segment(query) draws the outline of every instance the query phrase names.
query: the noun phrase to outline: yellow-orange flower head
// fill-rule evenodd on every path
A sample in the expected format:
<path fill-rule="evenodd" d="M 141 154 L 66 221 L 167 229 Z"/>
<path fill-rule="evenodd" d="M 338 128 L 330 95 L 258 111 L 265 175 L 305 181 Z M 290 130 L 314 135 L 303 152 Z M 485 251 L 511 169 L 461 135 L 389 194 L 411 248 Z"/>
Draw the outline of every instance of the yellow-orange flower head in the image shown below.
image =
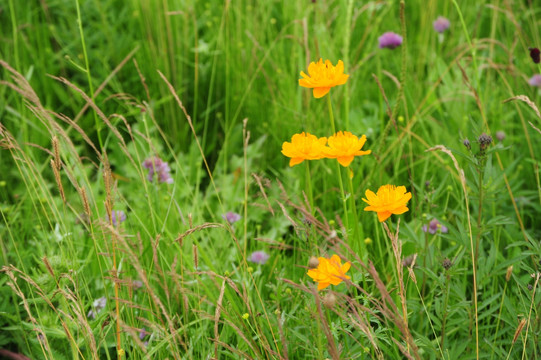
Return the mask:
<path fill-rule="evenodd" d="M 327 139 L 326 137 L 320 138 L 308 133 L 303 132 L 300 134 L 296 134 L 292 136 L 291 143 L 285 141 L 282 146 L 282 154 L 291 158 L 289 165 L 292 166 L 299 164 L 305 160 L 315 160 L 323 158 L 323 152 Z"/>
<path fill-rule="evenodd" d="M 382 222 L 389 218 L 392 214 L 403 214 L 409 210 L 406 204 L 412 197 L 411 193 L 407 191 L 405 186 L 384 185 L 379 188 L 376 195 L 370 190 L 366 190 L 365 195 L 367 199 L 361 199 L 370 205 L 364 208 L 365 211 L 373 211 L 377 213 L 379 222 Z"/>
<path fill-rule="evenodd" d="M 344 64 L 340 59 L 335 67 L 334 67 L 329 59 L 324 62 L 321 58 L 317 63 L 311 62 L 308 68 L 308 76 L 302 70 L 300 74 L 303 78 L 299 80 L 299 85 L 308 88 L 313 88 L 313 96 L 316 98 L 320 98 L 327 94 L 332 87 L 345 84 L 349 76 L 349 75 L 343 73 L 344 71 Z"/>
<path fill-rule="evenodd" d="M 360 156 L 370 154 L 372 150 L 360 151 L 366 141 L 366 137 L 364 134 L 359 138 L 350 132 L 344 131 L 345 132 L 340 131 L 328 139 L 328 146 L 325 150 L 325 157 L 330 158 L 335 158 L 342 166 L 347 167 L 353 160 L 355 156 Z"/>
<path fill-rule="evenodd" d="M 329 259 L 321 257 L 318 258 L 319 264 L 316 269 L 312 269 L 307 272 L 307 275 L 311 277 L 314 281 L 318 283 L 318 290 L 322 290 L 330 285 L 338 285 L 343 281 L 351 278 L 344 274 L 350 269 L 351 263 L 347 262 L 343 265 L 341 264 L 341 260 L 338 255 L 335 254 Z"/>

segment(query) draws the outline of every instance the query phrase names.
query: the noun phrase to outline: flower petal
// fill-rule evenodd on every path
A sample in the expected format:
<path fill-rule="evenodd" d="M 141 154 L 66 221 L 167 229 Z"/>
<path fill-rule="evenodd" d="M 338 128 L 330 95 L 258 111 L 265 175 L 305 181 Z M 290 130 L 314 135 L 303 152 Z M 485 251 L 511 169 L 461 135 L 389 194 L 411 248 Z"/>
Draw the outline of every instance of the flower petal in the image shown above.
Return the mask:
<path fill-rule="evenodd" d="M 330 87 L 315 87 L 313 90 L 313 96 L 316 98 L 320 98 L 324 96 L 330 91 Z"/>

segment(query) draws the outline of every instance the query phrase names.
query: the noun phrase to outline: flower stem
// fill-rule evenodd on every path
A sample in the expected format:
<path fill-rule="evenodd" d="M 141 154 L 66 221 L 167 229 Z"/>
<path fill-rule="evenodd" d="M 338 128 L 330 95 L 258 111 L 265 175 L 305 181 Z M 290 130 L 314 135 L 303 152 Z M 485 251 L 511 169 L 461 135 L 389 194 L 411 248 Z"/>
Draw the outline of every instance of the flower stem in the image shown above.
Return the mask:
<path fill-rule="evenodd" d="M 358 243 L 359 250 L 361 250 L 360 254 L 365 254 L 364 247 L 364 243 L 362 240 L 363 235 L 359 229 L 359 224 L 356 206 L 355 197 L 354 195 L 355 193 L 352 181 L 352 176 L 350 176 L 352 170 L 348 166 L 348 177 L 350 197 L 350 208 L 353 213 L 354 225 L 354 235 L 353 239 Z"/>
<path fill-rule="evenodd" d="M 328 107 L 329 111 L 329 115 L 331 124 L 331 127 L 333 134 L 336 133 L 333 111 L 332 107 L 331 98 L 330 92 L 329 91 L 327 98 Z"/>
<path fill-rule="evenodd" d="M 305 167 L 306 171 L 305 185 L 310 208 L 310 213 L 313 215 L 315 212 L 314 208 L 313 195 L 311 183 L 311 174 L 310 170 L 309 161 L 305 161 L 306 165 Z"/>
<path fill-rule="evenodd" d="M 305 161 L 306 165 L 305 167 L 306 171 L 305 183 L 306 189 L 310 210 L 310 214 L 313 215 L 315 214 L 315 210 L 313 198 L 312 183 L 311 174 L 310 170 L 309 161 Z M 310 241 L 311 250 L 317 252 L 317 245 L 314 239 L 314 226 L 312 222 L 310 222 L 310 231 L 308 235 L 309 243 Z"/>
<path fill-rule="evenodd" d="M 341 195 L 345 221 L 346 233 L 347 234 L 349 227 L 349 218 L 347 210 L 347 206 L 346 204 L 347 198 L 344 189 L 340 164 L 336 162 L 338 178 L 339 178 L 339 183 Z M 334 135 L 336 131 L 333 112 L 331 100 L 330 95 L 329 91 L 327 98 L 331 127 Z"/>

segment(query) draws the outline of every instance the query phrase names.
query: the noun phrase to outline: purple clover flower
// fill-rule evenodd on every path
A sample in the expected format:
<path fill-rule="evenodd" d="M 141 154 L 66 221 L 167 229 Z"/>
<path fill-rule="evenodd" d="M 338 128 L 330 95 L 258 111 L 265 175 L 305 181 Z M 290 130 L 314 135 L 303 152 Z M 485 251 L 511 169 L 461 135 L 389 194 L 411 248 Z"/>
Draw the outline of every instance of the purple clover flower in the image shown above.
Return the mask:
<path fill-rule="evenodd" d="M 540 87 L 541 87 L 541 76 L 540 74 L 536 74 L 531 77 L 533 78 L 530 78 L 529 83 L 531 86 Z"/>
<path fill-rule="evenodd" d="M 92 309 L 88 312 L 87 317 L 90 318 L 95 319 L 97 314 L 106 307 L 107 300 L 104 296 L 95 300 L 94 301 L 92 305 Z"/>
<path fill-rule="evenodd" d="M 249 261 L 254 263 L 261 264 L 265 264 L 270 257 L 271 256 L 263 251 L 256 251 L 252 253 L 249 259 Z"/>
<path fill-rule="evenodd" d="M 379 48 L 386 48 L 393 49 L 401 45 L 403 41 L 403 37 L 393 32 L 387 32 L 383 34 L 378 38 L 379 44 Z"/>
<path fill-rule="evenodd" d="M 112 223 L 115 227 L 119 225 L 127 219 L 126 214 L 121 210 L 116 210 L 112 211 Z"/>
<path fill-rule="evenodd" d="M 144 327 L 140 330 L 139 334 L 139 338 L 140 340 L 144 340 L 144 339 L 148 334 L 145 329 Z"/>
<path fill-rule="evenodd" d="M 147 178 L 149 181 L 153 181 L 154 173 L 157 173 L 159 182 L 164 182 L 169 184 L 173 183 L 173 179 L 170 174 L 170 168 L 167 162 L 165 162 L 157 156 L 146 159 L 142 164 L 145 168 L 149 170 Z"/>
<path fill-rule="evenodd" d="M 433 24 L 434 30 L 439 33 L 442 33 L 447 30 L 450 26 L 450 22 L 447 18 L 440 16 L 433 22 Z"/>
<path fill-rule="evenodd" d="M 435 234 L 437 232 L 438 228 L 440 229 L 441 233 L 446 233 L 448 232 L 448 228 L 440 223 L 437 219 L 433 218 L 430 222 L 428 226 L 427 225 L 423 225 L 422 229 L 424 232 L 428 232 L 427 231 L 431 234 Z"/>
<path fill-rule="evenodd" d="M 241 215 L 237 213 L 229 211 L 225 214 L 222 215 L 222 218 L 225 220 L 230 224 L 232 224 L 240 220 L 241 219 Z"/>

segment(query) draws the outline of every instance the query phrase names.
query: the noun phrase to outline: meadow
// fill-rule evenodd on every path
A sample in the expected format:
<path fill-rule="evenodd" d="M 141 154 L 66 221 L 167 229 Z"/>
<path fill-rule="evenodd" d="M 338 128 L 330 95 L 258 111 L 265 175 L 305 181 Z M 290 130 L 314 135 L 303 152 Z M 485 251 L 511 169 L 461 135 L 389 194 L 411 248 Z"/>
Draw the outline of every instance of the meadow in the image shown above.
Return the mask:
<path fill-rule="evenodd" d="M 540 4 L 532 0 L 373 0 L 234 1 L 156 0 L 4 0 L 0 4 L 0 358 L 17 359 L 541 359 L 541 186 L 540 175 L 541 125 Z"/>

